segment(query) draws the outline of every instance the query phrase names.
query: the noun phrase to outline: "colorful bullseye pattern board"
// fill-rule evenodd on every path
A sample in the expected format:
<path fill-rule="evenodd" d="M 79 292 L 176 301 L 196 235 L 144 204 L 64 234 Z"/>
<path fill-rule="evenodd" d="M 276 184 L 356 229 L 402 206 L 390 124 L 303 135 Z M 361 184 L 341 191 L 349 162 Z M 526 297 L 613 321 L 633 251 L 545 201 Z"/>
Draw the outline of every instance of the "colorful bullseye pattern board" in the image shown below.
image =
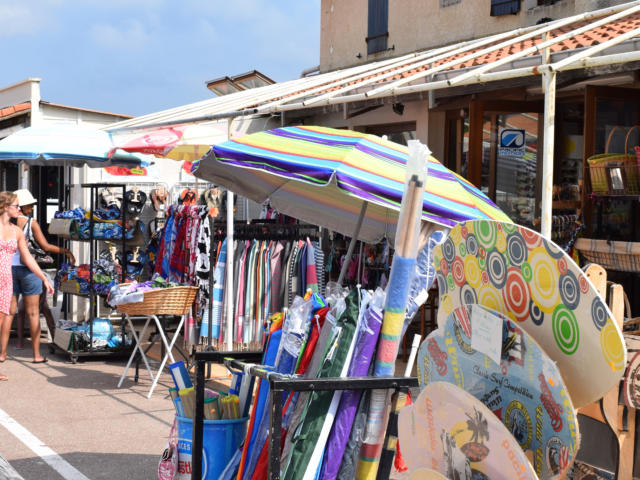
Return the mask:
<path fill-rule="evenodd" d="M 478 304 L 506 315 L 532 336 L 545 352 L 556 362 L 568 389 L 575 408 L 579 408 L 599 399 L 619 382 L 626 365 L 626 350 L 621 333 L 608 308 L 591 283 L 569 256 L 555 244 L 534 231 L 514 224 L 484 220 L 476 220 L 457 224 L 451 231 L 447 240 L 433 250 L 440 301 L 438 324 L 443 325 L 448 315 L 463 304 Z"/>
<path fill-rule="evenodd" d="M 414 404 L 404 407 L 399 413 L 399 440 L 403 456 L 410 472 L 423 468 L 435 470 L 448 478 L 487 480 L 532 480 L 538 478 L 523 451 L 511 434 L 492 412 L 473 396 L 452 384 L 444 382 L 432 382 L 423 389 Z"/>
<path fill-rule="evenodd" d="M 558 368 L 523 329 L 503 315 L 489 311 L 477 305 L 461 306 L 447 317 L 445 324 L 430 334 L 422 344 L 418 352 L 418 378 L 422 388 L 432 382 L 443 381 L 454 384 L 471 394 L 491 410 L 506 426 L 532 461 L 536 474 L 542 479 L 551 479 L 564 473 L 573 462 L 578 446 L 578 426 L 575 412 Z M 500 364 L 496 362 L 483 352 L 483 345 L 473 341 L 473 332 L 483 328 L 482 323 L 495 322 L 500 325 L 501 334 L 493 339 L 501 353 Z"/>

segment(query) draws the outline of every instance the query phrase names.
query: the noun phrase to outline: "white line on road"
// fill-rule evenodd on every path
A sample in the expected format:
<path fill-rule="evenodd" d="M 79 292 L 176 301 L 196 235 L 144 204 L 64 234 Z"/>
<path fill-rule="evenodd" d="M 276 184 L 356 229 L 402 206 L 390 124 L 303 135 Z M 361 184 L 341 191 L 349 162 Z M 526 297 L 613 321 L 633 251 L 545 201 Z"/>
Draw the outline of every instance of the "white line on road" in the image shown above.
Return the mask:
<path fill-rule="evenodd" d="M 0 408 L 0 425 L 4 426 L 11 433 L 56 471 L 66 480 L 90 480 L 86 476 L 79 471 L 48 447 L 24 427 L 16 421 L 4 411 Z"/>

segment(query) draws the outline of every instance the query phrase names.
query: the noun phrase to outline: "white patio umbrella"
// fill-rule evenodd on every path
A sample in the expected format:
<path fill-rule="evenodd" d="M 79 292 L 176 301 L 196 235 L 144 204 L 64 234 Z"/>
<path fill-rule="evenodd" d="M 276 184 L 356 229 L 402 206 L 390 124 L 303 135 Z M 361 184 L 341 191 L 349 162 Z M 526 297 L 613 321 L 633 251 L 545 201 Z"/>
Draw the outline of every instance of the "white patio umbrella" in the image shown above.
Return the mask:
<path fill-rule="evenodd" d="M 0 161 L 18 162 L 23 161 L 28 165 L 37 166 L 76 166 L 103 167 L 115 165 L 133 166 L 142 164 L 141 156 L 118 150 L 115 146 L 109 133 L 90 126 L 74 124 L 56 124 L 28 127 L 0 140 Z"/>

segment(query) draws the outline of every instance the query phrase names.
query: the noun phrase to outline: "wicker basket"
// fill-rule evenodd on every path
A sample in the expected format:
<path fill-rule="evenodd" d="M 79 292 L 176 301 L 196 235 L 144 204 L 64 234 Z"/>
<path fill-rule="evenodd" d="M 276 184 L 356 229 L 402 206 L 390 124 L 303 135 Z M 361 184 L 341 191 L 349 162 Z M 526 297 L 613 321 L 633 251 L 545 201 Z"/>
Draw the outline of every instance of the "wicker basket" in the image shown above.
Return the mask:
<path fill-rule="evenodd" d="M 640 165 L 635 154 L 629 154 L 629 142 L 630 134 L 636 129 L 640 129 L 640 126 L 634 126 L 628 131 L 619 126 L 615 126 L 610 132 L 606 142 L 605 153 L 591 156 L 587 160 L 590 176 L 592 193 L 601 194 L 640 194 L 639 169 Z M 614 133 L 619 130 L 625 134 L 625 153 L 609 153 L 609 149 Z"/>
<path fill-rule="evenodd" d="M 118 312 L 133 315 L 184 315 L 188 313 L 195 299 L 198 287 L 192 286 L 178 286 L 180 287 L 163 288 L 144 292 L 144 299 L 142 302 L 123 304 L 116 307 Z"/>
<path fill-rule="evenodd" d="M 584 257 L 587 261 L 601 265 L 605 269 L 630 272 L 640 272 L 640 243 L 636 242 L 612 241 L 580 238 L 575 242 L 575 247 Z"/>

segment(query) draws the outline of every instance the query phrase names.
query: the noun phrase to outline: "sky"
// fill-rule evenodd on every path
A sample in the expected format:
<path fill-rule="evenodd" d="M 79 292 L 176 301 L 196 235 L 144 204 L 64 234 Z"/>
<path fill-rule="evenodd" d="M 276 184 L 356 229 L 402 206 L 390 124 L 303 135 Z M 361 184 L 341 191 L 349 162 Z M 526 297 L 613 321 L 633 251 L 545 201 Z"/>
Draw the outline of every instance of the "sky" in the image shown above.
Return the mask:
<path fill-rule="evenodd" d="M 231 76 L 256 69 L 278 82 L 298 78 L 302 71 L 319 64 L 320 0 L 0 0 L 0 50 L 4 66 L 0 71 L 0 88 L 30 77 L 40 77 L 42 101 L 136 116 L 211 98 L 215 95 L 206 88 L 206 81 L 227 75 Z"/>

